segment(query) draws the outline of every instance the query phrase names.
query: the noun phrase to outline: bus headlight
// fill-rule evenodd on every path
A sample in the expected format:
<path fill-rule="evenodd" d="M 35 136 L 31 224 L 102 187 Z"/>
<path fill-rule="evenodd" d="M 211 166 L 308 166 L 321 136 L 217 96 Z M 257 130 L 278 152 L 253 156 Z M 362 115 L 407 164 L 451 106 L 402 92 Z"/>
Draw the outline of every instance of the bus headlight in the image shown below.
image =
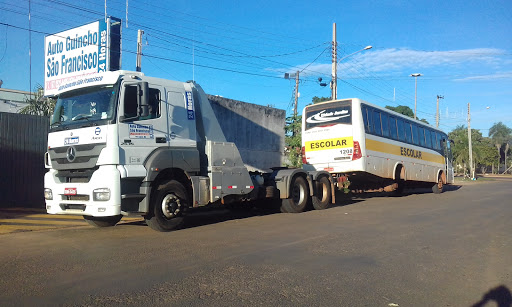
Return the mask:
<path fill-rule="evenodd" d="M 97 189 L 93 190 L 93 200 L 96 201 L 108 201 L 110 198 L 110 190 L 107 188 L 99 188 L 101 189 Z"/>
<path fill-rule="evenodd" d="M 45 200 L 53 200 L 53 194 L 51 189 L 45 188 L 44 191 L 44 196 Z"/>

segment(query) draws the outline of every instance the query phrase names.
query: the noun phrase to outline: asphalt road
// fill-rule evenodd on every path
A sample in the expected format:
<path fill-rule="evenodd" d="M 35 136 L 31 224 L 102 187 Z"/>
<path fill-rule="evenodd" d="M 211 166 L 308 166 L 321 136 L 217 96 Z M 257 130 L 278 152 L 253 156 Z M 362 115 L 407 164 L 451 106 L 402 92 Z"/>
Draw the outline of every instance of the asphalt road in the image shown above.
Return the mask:
<path fill-rule="evenodd" d="M 157 233 L 141 223 L 122 224 L 112 228 L 75 227 L 33 232 L 11 233 L 0 236 L 0 306 L 9 306 L 249 306 L 473 306 L 510 306 L 512 302 L 512 180 L 498 180 L 451 187 L 449 191 L 439 195 L 420 191 L 402 197 L 376 196 L 352 199 L 330 209 L 299 214 L 267 214 L 261 211 L 233 213 L 222 210 L 197 214 L 188 221 L 187 228 L 169 233 Z"/>

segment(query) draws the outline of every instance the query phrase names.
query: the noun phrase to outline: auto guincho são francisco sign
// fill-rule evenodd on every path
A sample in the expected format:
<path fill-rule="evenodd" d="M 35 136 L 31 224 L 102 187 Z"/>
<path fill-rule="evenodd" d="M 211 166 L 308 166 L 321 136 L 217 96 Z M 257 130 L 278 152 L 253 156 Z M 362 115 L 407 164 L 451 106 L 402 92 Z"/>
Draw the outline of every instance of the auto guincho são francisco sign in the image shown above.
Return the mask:
<path fill-rule="evenodd" d="M 87 82 L 87 79 L 92 77 L 97 73 L 120 69 L 121 59 L 120 49 L 121 43 L 121 27 L 120 20 L 116 18 L 111 17 L 106 20 L 101 20 L 75 28 L 62 32 L 46 36 L 45 39 L 45 82 L 44 91 L 45 96 L 55 95 L 59 92 L 75 85 L 79 82 Z"/>

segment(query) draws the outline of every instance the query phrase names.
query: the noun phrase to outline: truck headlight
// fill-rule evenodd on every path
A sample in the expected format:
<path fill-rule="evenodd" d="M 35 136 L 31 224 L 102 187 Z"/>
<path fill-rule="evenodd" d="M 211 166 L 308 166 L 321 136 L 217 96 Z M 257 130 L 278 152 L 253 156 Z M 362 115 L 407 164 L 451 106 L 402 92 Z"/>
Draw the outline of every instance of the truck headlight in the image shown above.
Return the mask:
<path fill-rule="evenodd" d="M 44 196 L 45 200 L 53 200 L 53 194 L 51 189 L 47 188 L 45 188 L 44 191 Z"/>
<path fill-rule="evenodd" d="M 107 188 L 99 188 L 101 189 L 97 189 L 93 190 L 93 200 L 96 201 L 108 201 L 110 198 L 110 190 Z"/>

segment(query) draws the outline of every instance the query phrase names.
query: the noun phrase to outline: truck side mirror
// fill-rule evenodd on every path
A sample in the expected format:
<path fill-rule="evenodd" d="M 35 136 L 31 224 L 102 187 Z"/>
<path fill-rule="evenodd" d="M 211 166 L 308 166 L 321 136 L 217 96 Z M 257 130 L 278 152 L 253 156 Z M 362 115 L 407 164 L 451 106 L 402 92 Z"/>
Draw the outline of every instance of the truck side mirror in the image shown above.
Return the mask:
<path fill-rule="evenodd" d="M 137 85 L 137 90 L 138 96 L 137 94 L 138 112 L 140 117 L 147 117 L 149 114 L 149 86 L 148 82 L 142 82 L 138 84 Z"/>

